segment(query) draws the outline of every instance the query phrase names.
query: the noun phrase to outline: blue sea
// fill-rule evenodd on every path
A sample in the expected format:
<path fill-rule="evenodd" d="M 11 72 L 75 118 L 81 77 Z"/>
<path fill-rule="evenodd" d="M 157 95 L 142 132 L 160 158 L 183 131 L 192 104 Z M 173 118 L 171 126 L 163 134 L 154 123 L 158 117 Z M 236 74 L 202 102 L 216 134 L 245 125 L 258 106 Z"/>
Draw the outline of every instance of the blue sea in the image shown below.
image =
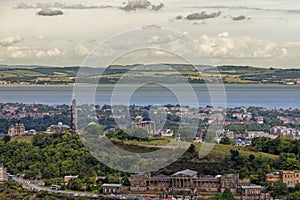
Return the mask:
<path fill-rule="evenodd" d="M 226 100 L 226 107 L 251 106 L 258 106 L 270 109 L 273 108 L 300 108 L 300 85 L 253 85 L 247 84 L 243 85 L 239 84 L 232 84 L 224 85 L 224 91 L 221 89 L 213 89 L 209 91 L 206 85 L 193 85 L 194 94 L 197 96 L 198 105 L 202 107 L 209 105 L 211 106 L 222 105 L 224 103 L 223 99 Z M 73 85 L 0 85 L 0 103 L 13 102 L 31 104 L 35 103 L 42 104 L 48 104 L 52 105 L 57 104 L 71 104 L 71 100 L 73 96 Z M 192 93 L 179 85 L 177 86 L 176 92 L 171 92 L 168 88 L 157 85 L 147 85 L 147 86 L 139 88 L 133 92 L 128 103 L 128 104 L 143 105 L 155 105 L 178 104 L 185 106 L 178 100 L 178 96 L 184 97 L 188 100 Z M 96 92 L 87 86 L 80 87 L 75 94 L 80 99 L 80 103 L 111 104 L 112 100 L 112 93 L 115 93 L 115 99 L 119 101 L 113 101 L 114 106 L 118 102 L 122 102 L 123 97 L 125 99 L 132 87 L 129 85 L 125 85 L 115 90 L 113 85 L 98 85 Z M 183 102 L 189 106 L 194 106 L 192 102 L 185 101 Z M 221 98 L 211 98 L 211 94 L 217 94 L 216 96 Z M 92 98 L 95 102 L 90 102 Z"/>

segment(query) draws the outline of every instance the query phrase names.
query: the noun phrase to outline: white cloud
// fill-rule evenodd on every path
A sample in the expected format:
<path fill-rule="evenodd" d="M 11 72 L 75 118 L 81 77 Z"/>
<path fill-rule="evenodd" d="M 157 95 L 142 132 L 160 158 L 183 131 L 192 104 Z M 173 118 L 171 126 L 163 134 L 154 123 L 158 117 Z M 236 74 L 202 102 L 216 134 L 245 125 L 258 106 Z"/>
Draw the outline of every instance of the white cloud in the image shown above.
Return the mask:
<path fill-rule="evenodd" d="M 297 63 L 299 63 L 300 59 L 298 53 L 300 50 L 300 42 L 278 42 L 260 39 L 247 36 L 233 37 L 227 32 L 223 32 L 214 37 L 205 35 L 202 36 L 198 41 L 203 50 L 209 54 L 213 60 L 217 65 L 228 64 L 241 65 L 264 66 L 289 67 L 299 67 Z"/>
<path fill-rule="evenodd" d="M 76 49 L 74 49 L 76 54 L 81 56 L 85 56 L 89 54 L 89 52 L 90 52 L 88 48 L 87 48 L 81 44 L 79 44 L 79 45 L 74 48 Z"/>
<path fill-rule="evenodd" d="M 23 38 L 19 36 L 14 36 L 16 37 L 8 37 L 4 39 L 1 39 L 0 41 L 0 45 L 6 47 L 16 43 L 18 43 L 24 40 L 23 39 Z"/>
<path fill-rule="evenodd" d="M 17 4 L 13 7 L 16 9 L 35 9 L 39 8 L 41 9 L 46 7 L 49 8 L 67 9 L 95 9 L 110 8 L 114 6 L 108 5 L 91 5 L 83 3 L 71 4 L 62 3 L 58 2 L 50 3 L 38 3 L 35 5 L 33 5 L 27 4 L 23 2 L 18 4 Z"/>
<path fill-rule="evenodd" d="M 282 44 L 276 42 L 258 39 L 245 36 L 243 37 L 230 37 L 229 32 L 224 32 L 219 34 L 218 33 L 218 37 L 210 37 L 205 35 L 198 41 L 203 49 L 208 52 L 211 56 L 216 58 L 221 57 L 233 58 L 262 59 L 268 59 L 282 57 L 286 57 L 288 50 L 282 46 Z"/>
<path fill-rule="evenodd" d="M 36 39 L 39 40 L 44 40 L 47 39 L 43 36 L 36 36 Z"/>
<path fill-rule="evenodd" d="M 26 59 L 33 58 L 38 58 L 55 57 L 64 56 L 66 52 L 57 48 L 51 49 L 31 49 L 27 47 L 11 46 L 10 46 L 6 48 L 6 53 L 7 57 L 12 58 L 22 58 Z"/>
<path fill-rule="evenodd" d="M 223 32 L 219 34 L 218 33 L 218 37 L 223 37 L 228 38 L 230 36 L 228 32 Z"/>
<path fill-rule="evenodd" d="M 20 50 L 12 52 L 10 56 L 12 57 L 10 58 L 25 58 L 26 57 L 26 53 L 22 51 L 18 51 Z"/>

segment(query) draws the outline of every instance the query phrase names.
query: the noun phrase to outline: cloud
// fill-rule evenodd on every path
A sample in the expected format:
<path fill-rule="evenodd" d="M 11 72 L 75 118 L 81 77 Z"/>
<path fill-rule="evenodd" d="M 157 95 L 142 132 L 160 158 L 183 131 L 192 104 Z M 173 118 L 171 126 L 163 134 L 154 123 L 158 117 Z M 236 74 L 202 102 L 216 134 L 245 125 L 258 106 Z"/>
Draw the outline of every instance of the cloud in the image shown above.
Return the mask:
<path fill-rule="evenodd" d="M 152 5 L 152 10 L 157 11 L 164 7 L 164 5 L 165 4 L 161 3 L 158 5 Z"/>
<path fill-rule="evenodd" d="M 196 13 L 190 14 L 185 18 L 188 20 L 202 20 L 212 18 L 216 18 L 216 17 L 220 16 L 221 12 L 215 12 L 208 14 L 204 11 L 200 13 Z"/>
<path fill-rule="evenodd" d="M 27 4 L 23 2 L 20 3 L 14 6 L 15 9 L 25 9 L 34 8 L 32 6 Z"/>
<path fill-rule="evenodd" d="M 152 4 L 150 1 L 146 0 L 130 0 L 124 5 L 126 6 L 119 8 L 126 11 L 135 11 L 141 9 L 148 9 L 152 10 L 157 11 L 163 8 L 165 4 L 161 3 L 157 5 Z"/>
<path fill-rule="evenodd" d="M 206 24 L 205 21 L 201 20 L 197 20 L 192 23 L 195 25 L 199 25 Z"/>
<path fill-rule="evenodd" d="M 290 10 L 283 9 L 279 9 L 263 8 L 255 7 L 239 6 L 187 6 L 183 8 L 192 8 L 196 9 L 194 8 L 201 9 L 222 9 L 239 10 L 248 10 L 265 11 L 270 11 L 272 12 L 277 11 L 281 11 L 286 12 Z M 295 10 L 298 11 L 300 10 Z"/>
<path fill-rule="evenodd" d="M 245 20 L 246 18 L 246 16 L 242 15 L 236 17 L 232 17 L 232 20 L 237 21 L 241 20 Z"/>
<path fill-rule="evenodd" d="M 161 26 L 154 24 L 145 26 L 141 27 L 144 29 L 161 29 Z"/>
<path fill-rule="evenodd" d="M 76 54 L 80 56 L 84 56 L 88 55 L 90 51 L 88 51 L 90 50 L 81 44 L 77 45 L 79 46 L 76 46 L 74 50 Z"/>
<path fill-rule="evenodd" d="M 67 4 L 58 2 L 50 3 L 37 3 L 36 5 L 32 5 L 22 2 L 14 6 L 15 9 L 36 9 L 41 8 L 39 9 L 48 8 L 65 9 L 95 9 L 110 8 L 114 6 L 108 5 L 92 5 L 80 3 L 76 4 Z"/>
<path fill-rule="evenodd" d="M 37 12 L 37 15 L 44 16 L 53 16 L 62 15 L 64 14 L 63 11 L 59 10 L 53 10 L 49 8 L 43 8 L 41 11 Z"/>
<path fill-rule="evenodd" d="M 6 47 L 11 45 L 14 44 L 18 43 L 23 41 L 23 38 L 19 36 L 14 36 L 16 37 L 8 37 L 4 39 L 0 40 L 0 46 L 2 46 Z"/>
<path fill-rule="evenodd" d="M 182 20 L 184 18 L 180 15 L 178 15 L 177 17 L 176 15 L 176 20 Z"/>
<path fill-rule="evenodd" d="M 53 57 L 57 57 L 64 56 L 66 52 L 62 50 L 57 48 L 49 49 L 31 49 L 27 47 L 12 46 L 8 46 L 10 47 L 7 47 L 6 56 L 10 58 L 21 59 L 21 58 L 25 59 L 32 58 L 40 58 Z"/>
<path fill-rule="evenodd" d="M 222 37 L 227 38 L 230 36 L 228 32 L 223 32 L 219 34 L 218 33 L 218 37 Z"/>
<path fill-rule="evenodd" d="M 292 68 L 299 67 L 297 63 L 300 63 L 300 42 L 279 42 L 262 39 L 246 36 L 234 37 L 229 34 L 221 33 L 216 36 L 210 36 L 204 35 L 197 40 L 204 51 L 209 54 L 213 62 L 217 65 L 231 64 L 236 65 L 242 65 L 261 66 L 268 67 L 270 66 L 287 68 L 286 67 Z"/>

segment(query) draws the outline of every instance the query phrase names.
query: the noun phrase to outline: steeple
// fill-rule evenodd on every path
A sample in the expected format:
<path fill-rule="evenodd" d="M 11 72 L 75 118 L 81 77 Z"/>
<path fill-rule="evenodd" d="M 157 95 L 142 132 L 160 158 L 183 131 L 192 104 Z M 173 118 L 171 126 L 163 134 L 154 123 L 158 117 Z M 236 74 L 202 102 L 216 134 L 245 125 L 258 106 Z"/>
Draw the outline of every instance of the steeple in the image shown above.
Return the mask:
<path fill-rule="evenodd" d="M 77 113 L 76 100 L 74 96 L 73 96 L 71 108 L 71 130 L 73 134 L 76 134 L 77 132 Z"/>

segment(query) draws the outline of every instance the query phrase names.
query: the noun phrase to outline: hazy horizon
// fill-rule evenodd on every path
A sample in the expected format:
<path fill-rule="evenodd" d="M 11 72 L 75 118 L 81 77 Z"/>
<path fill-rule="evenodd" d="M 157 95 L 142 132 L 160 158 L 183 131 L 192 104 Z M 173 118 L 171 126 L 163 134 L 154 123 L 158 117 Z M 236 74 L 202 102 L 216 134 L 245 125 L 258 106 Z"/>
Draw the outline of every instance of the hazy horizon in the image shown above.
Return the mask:
<path fill-rule="evenodd" d="M 24 2 L 17 0 L 2 0 L 0 4 L 0 30 L 0 63 L 9 64 L 28 65 L 65 66 L 76 66 L 80 65 L 93 48 L 115 35 L 124 32 L 149 25 L 156 25 L 179 32 L 195 41 L 208 55 L 215 65 L 244 65 L 258 67 L 299 68 L 300 56 L 300 28 L 298 24 L 300 11 L 300 2 L 296 0 L 265 0 L 227 1 L 215 0 L 211 1 L 201 0 L 149 0 L 151 6 L 144 9 L 138 9 L 148 4 L 146 0 L 140 0 L 137 7 L 131 6 L 126 2 L 119 0 L 91 0 L 87 1 L 75 0 L 52 1 L 30 0 Z M 205 12 L 204 19 L 193 16 L 187 17 L 191 14 Z M 169 41 L 172 45 L 176 44 L 176 38 Z M 124 64 L 132 62 L 128 59 L 123 59 Z M 128 38 L 129 41 L 135 38 Z M 170 58 L 166 58 L 169 63 Z"/>

